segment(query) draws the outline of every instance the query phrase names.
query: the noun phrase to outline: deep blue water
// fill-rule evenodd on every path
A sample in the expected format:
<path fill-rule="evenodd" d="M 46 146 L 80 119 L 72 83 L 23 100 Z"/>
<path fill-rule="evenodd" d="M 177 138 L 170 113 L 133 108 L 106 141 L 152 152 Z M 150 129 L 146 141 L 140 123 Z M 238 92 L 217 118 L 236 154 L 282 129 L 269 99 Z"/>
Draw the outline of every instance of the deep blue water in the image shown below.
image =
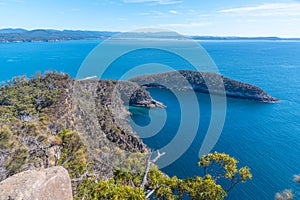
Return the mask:
<path fill-rule="evenodd" d="M 298 189 L 292 179 L 293 175 L 300 173 L 300 64 L 300 42 L 262 41 L 238 41 L 232 42 L 226 41 L 208 42 L 200 42 L 215 62 L 221 74 L 231 78 L 259 86 L 272 95 L 282 100 L 279 104 L 267 104 L 231 99 L 227 99 L 227 111 L 225 123 L 221 136 L 213 150 L 229 153 L 240 161 L 240 166 L 245 165 L 250 166 L 254 178 L 245 184 L 241 184 L 229 193 L 228 199 L 274 199 L 275 193 L 286 188 Z M 69 41 L 54 43 L 0 43 L 0 66 L 2 70 L 0 74 L 0 80 L 7 80 L 14 76 L 22 74 L 32 75 L 36 71 L 56 70 L 68 73 L 75 77 L 82 62 L 88 54 L 100 41 Z M 198 131 L 192 144 L 179 160 L 162 169 L 170 175 L 176 175 L 182 178 L 196 175 L 202 172 L 197 166 L 198 154 L 205 133 L 210 122 L 211 106 L 209 95 L 197 94 L 201 113 Z M 159 100 L 168 106 L 166 110 L 158 109 L 151 110 L 153 116 L 159 118 L 167 115 L 166 123 L 162 130 L 152 137 L 143 139 L 153 149 L 162 148 L 172 140 L 177 132 L 181 118 L 180 103 L 170 91 L 151 89 L 151 94 L 155 99 Z M 112 64 L 116 70 L 106 70 L 105 78 L 119 78 L 122 73 L 134 66 L 145 63 L 150 63 L 154 61 L 172 66 L 175 69 L 192 69 L 189 64 L 175 58 L 164 52 L 147 49 L 121 58 Z M 143 126 L 152 123 L 146 110 L 137 109 L 132 117 L 132 122 Z M 183 95 L 185 102 L 189 102 L 190 94 Z M 190 104 L 189 112 L 193 112 L 195 108 Z M 190 119 L 191 124 L 198 119 Z M 144 72 L 152 72 L 153 69 L 148 69 Z"/>

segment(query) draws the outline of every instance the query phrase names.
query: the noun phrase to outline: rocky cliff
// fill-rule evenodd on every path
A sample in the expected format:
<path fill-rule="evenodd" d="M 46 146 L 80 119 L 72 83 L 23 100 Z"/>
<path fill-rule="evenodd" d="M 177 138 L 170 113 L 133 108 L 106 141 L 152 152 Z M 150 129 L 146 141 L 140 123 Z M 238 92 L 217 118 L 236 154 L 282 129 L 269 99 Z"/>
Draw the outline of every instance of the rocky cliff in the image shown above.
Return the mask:
<path fill-rule="evenodd" d="M 256 101 L 263 102 L 276 102 L 280 99 L 275 98 L 268 94 L 260 88 L 256 86 L 234 80 L 215 73 L 207 72 L 201 72 L 184 70 L 147 75 L 131 78 L 130 81 L 135 82 L 142 86 L 150 88 L 164 88 L 180 90 L 188 90 L 192 89 L 197 92 L 214 94 L 221 95 L 225 95 L 229 97 Z"/>

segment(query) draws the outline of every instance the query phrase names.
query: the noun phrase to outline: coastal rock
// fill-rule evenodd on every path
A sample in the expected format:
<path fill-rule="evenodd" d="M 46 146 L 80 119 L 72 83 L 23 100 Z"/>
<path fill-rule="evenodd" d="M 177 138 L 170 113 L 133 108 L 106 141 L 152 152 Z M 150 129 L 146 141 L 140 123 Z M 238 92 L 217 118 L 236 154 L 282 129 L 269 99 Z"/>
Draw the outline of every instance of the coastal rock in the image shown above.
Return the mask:
<path fill-rule="evenodd" d="M 53 167 L 51 168 L 38 170 L 26 171 L 16 174 L 6 179 L 0 183 L 0 200 L 8 200 L 10 199 L 17 200 L 72 200 L 72 194 L 71 181 L 68 174 L 67 170 L 62 167 Z"/>
<path fill-rule="evenodd" d="M 180 90 L 193 90 L 197 92 L 214 94 L 219 95 L 225 95 L 228 97 L 251 100 L 261 102 L 277 102 L 280 100 L 273 97 L 258 87 L 253 85 L 237 81 L 223 76 L 216 73 L 208 72 L 202 72 L 186 70 L 178 70 L 180 71 L 175 71 L 141 76 L 135 77 L 129 80 L 147 88 L 162 88 Z"/>
<path fill-rule="evenodd" d="M 129 105 L 134 106 L 144 107 L 153 108 L 157 107 L 162 108 L 166 108 L 166 106 L 160 102 L 159 102 L 155 100 L 150 96 L 149 92 L 148 92 L 144 89 L 138 89 L 132 94 L 130 98 Z"/>
<path fill-rule="evenodd" d="M 166 106 L 162 103 L 153 99 L 150 94 L 145 88 L 141 87 L 136 83 L 128 81 L 114 81 L 116 86 L 115 85 L 116 91 L 121 94 L 120 95 L 122 100 L 125 105 L 141 107 L 152 108 L 158 107 L 159 108 L 166 108 Z"/>

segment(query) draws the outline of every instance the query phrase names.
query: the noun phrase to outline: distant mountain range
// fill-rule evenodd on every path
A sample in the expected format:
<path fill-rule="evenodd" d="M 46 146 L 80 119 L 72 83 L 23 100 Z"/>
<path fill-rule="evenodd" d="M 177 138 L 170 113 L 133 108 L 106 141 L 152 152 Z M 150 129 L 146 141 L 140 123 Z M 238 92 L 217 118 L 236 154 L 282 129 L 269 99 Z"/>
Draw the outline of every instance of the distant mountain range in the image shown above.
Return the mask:
<path fill-rule="evenodd" d="M 6 28 L 7 29 L 0 29 L 0 42 L 51 42 L 69 40 L 86 40 L 105 39 L 115 35 L 122 32 L 98 31 L 93 31 L 71 30 L 65 30 L 41 29 L 30 30 Z M 176 34 L 172 32 L 158 32 L 150 33 L 138 32 L 133 33 L 123 33 L 120 37 L 126 37 L 140 38 L 144 38 L 167 39 L 185 39 L 185 36 L 180 37 Z M 300 40 L 300 38 L 290 38 L 268 37 L 231 37 L 209 36 L 188 36 L 191 38 L 197 40 Z"/>
<path fill-rule="evenodd" d="M 30 30 L 20 29 L 13 29 L 7 28 L 9 29 L 0 29 L 0 42 L 38 42 L 40 41 L 51 42 L 67 40 L 79 40 L 100 39 L 104 39 L 112 36 L 113 35 L 117 34 L 117 32 L 97 31 L 91 31 L 71 30 L 67 30 L 59 31 L 61 30 L 43 29 Z"/>

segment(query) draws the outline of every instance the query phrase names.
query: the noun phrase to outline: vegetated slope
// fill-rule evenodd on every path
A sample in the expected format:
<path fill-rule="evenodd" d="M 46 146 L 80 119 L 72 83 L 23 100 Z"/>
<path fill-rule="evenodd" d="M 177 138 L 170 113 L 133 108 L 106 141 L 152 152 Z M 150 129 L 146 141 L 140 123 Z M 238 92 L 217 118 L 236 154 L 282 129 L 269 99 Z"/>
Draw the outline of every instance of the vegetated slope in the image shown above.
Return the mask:
<path fill-rule="evenodd" d="M 124 101 L 137 102 L 136 96 L 143 97 L 144 102 L 141 106 L 148 107 L 146 103 L 154 101 L 146 90 L 140 88 L 136 83 L 99 80 L 73 80 L 66 74 L 60 74 L 53 72 L 49 72 L 44 75 L 37 74 L 34 78 L 29 79 L 22 77 L 15 78 L 0 87 L 0 181 L 12 175 L 21 171 L 43 167 L 47 168 L 58 165 L 64 166 L 69 172 L 72 179 L 75 179 L 73 186 L 75 195 L 80 182 L 75 181 L 82 179 L 84 175 L 91 174 L 99 180 L 113 177 L 113 169 L 125 167 L 127 159 L 139 158 L 140 165 L 145 165 L 145 154 L 149 151 L 127 123 L 128 111 L 124 106 Z"/>
<path fill-rule="evenodd" d="M 220 95 L 224 95 L 235 98 L 244 99 L 262 102 L 276 102 L 280 99 L 275 98 L 268 94 L 260 88 L 256 86 L 234 80 L 223 76 L 216 73 L 208 72 L 202 72 L 186 70 L 178 70 L 180 71 L 175 71 L 134 77 L 129 81 L 135 82 L 142 86 L 154 88 L 164 88 L 180 90 L 189 90 L 193 89 L 194 91 L 204 93 L 208 93 Z"/>

